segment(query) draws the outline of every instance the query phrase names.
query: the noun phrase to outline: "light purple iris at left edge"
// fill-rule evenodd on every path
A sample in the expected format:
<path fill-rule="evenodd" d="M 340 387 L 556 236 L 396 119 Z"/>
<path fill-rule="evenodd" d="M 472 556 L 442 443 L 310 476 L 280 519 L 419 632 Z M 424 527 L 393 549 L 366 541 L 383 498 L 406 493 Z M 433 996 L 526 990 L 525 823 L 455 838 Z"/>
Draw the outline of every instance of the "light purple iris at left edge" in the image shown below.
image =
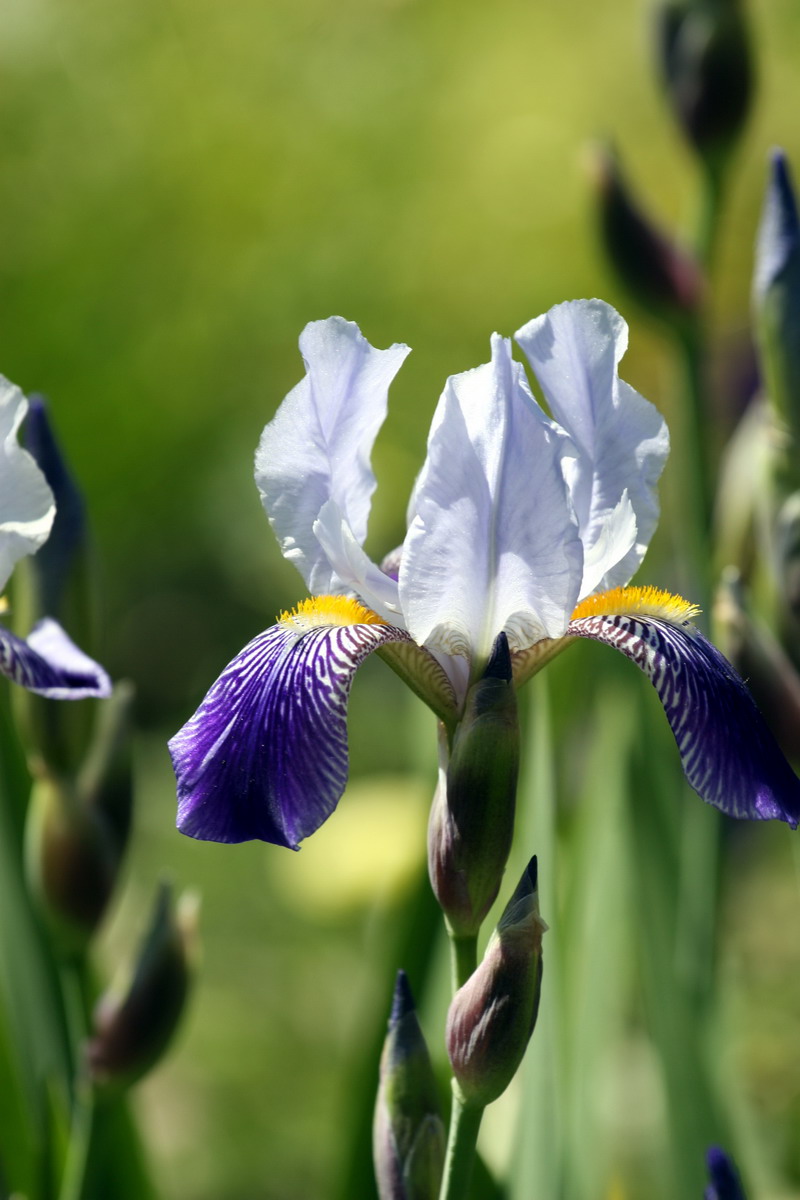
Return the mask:
<path fill-rule="evenodd" d="M 169 743 L 178 786 L 178 829 L 194 838 L 232 843 L 257 839 L 294 848 L 328 819 L 345 788 L 348 770 L 346 708 L 354 671 L 371 652 L 386 642 L 409 640 L 408 634 L 385 624 L 315 627 L 301 634 L 288 625 L 276 625 L 252 640 L 215 681 L 196 713 Z"/>
<path fill-rule="evenodd" d="M 47 618 L 37 623 L 26 641 L 17 637 L 4 627 L 0 626 L 0 673 L 30 691 L 50 699 L 71 700 L 92 697 L 105 697 L 111 694 L 111 682 L 104 669 L 82 652 L 71 640 L 57 622 Z"/>
<path fill-rule="evenodd" d="M 756 706 L 742 679 L 719 651 L 692 625 L 673 625 L 664 621 L 628 615 L 599 615 L 573 621 L 567 629 L 568 635 L 587 637 L 616 647 L 644 671 L 657 691 L 678 746 L 686 779 L 704 800 L 732 817 L 757 820 L 781 819 L 795 829 L 800 821 L 800 784 Z"/>

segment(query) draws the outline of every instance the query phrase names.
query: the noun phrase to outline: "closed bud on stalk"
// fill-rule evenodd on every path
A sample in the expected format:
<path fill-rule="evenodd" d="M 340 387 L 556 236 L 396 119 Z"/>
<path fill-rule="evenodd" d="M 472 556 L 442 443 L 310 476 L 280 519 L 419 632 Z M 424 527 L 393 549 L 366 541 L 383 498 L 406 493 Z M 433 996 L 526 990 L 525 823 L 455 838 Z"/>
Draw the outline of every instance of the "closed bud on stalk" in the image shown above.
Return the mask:
<path fill-rule="evenodd" d="M 651 222 L 633 198 L 621 171 L 618 157 L 610 145 L 598 144 L 590 149 L 589 164 L 598 199 L 601 239 L 611 264 L 627 291 L 649 314 L 673 327 L 681 328 L 698 309 L 704 288 L 703 273 L 695 259 Z"/>
<path fill-rule="evenodd" d="M 710 1181 L 704 1192 L 704 1200 L 746 1200 L 739 1176 L 731 1158 L 719 1147 L 713 1146 L 708 1149 L 706 1158 Z"/>
<path fill-rule="evenodd" d="M 23 443 L 41 469 L 54 496 L 56 509 L 52 530 L 46 542 L 29 561 L 34 619 L 47 615 L 66 625 L 76 636 L 85 637 L 86 575 L 87 528 L 85 501 L 69 470 L 51 423 L 46 403 L 42 396 L 34 395 L 30 398 L 28 411 L 23 428 Z"/>
<path fill-rule="evenodd" d="M 113 695 L 99 707 L 97 727 L 90 752 L 76 780 L 41 767 L 35 778 L 26 824 L 26 866 L 30 888 L 40 902 L 59 950 L 67 956 L 82 952 L 102 918 L 116 883 L 129 836 L 132 796 L 129 726 L 133 689 L 125 682 L 115 686 Z"/>
<path fill-rule="evenodd" d="M 776 417 L 789 434 L 780 465 L 783 475 L 788 475 L 787 487 L 800 487 L 800 307 L 800 223 L 792 180 L 785 154 L 778 150 L 773 153 L 768 184 L 757 241 L 752 297 L 753 309 L 767 396 Z"/>
<path fill-rule="evenodd" d="M 84 651 L 91 648 L 90 568 L 86 508 L 83 496 L 74 480 L 57 439 L 44 398 L 35 395 L 30 398 L 28 411 L 22 429 L 22 442 L 43 473 L 54 498 L 56 509 L 50 534 L 37 553 L 22 559 L 14 573 L 12 615 L 14 630 L 25 637 L 41 618 L 56 620 Z M 23 689 L 14 689 L 13 706 L 35 771 L 35 757 L 42 759 L 52 773 L 72 775 L 80 763 L 91 736 L 93 705 L 55 702 Z"/>
<path fill-rule="evenodd" d="M 432 886 L 452 932 L 457 936 L 474 936 L 498 893 L 512 841 L 519 758 L 519 724 L 509 647 L 505 633 L 499 634 L 482 677 L 468 690 L 463 717 L 455 732 L 449 763 L 443 766 L 430 817 L 428 838 L 429 870 Z"/>
<path fill-rule="evenodd" d="M 373 1127 L 373 1153 L 380 1200 L 436 1200 L 439 1194 L 445 1154 L 445 1130 L 440 1111 L 436 1082 L 425 1042 L 416 1014 L 412 993 L 405 972 L 399 971 L 388 1030 L 381 1058 L 380 1077 Z"/>
<path fill-rule="evenodd" d="M 197 894 L 185 893 L 174 906 L 171 886 L 162 882 L 158 892 L 151 923 L 130 976 L 108 992 L 99 1002 L 93 1017 L 93 1034 L 86 1049 L 87 1063 L 91 1077 L 99 1086 L 128 1087 L 153 1067 L 162 1056 L 173 1036 L 185 1007 L 195 955 L 198 902 Z"/>
<path fill-rule="evenodd" d="M 547 927 L 539 914 L 537 883 L 537 860 L 533 857 L 491 937 L 481 964 L 453 998 L 448 1015 L 446 1036 L 448 1052 L 457 1088 L 465 1104 L 482 1107 L 501 1096 L 518 1069 L 536 1022 L 542 983 L 542 936 Z"/>
<path fill-rule="evenodd" d="M 754 86 L 754 73 L 749 35 L 740 0 L 666 0 L 657 10 L 656 41 L 658 58 L 667 96 L 679 125 L 710 174 L 719 178 L 743 130 L 750 110 Z"/>
<path fill-rule="evenodd" d="M 800 676 L 786 653 L 767 628 L 754 620 L 747 608 L 738 570 L 729 567 L 724 571 L 716 594 L 714 608 L 714 626 L 715 642 L 747 683 L 758 706 L 787 756 L 793 759 L 800 755 Z"/>

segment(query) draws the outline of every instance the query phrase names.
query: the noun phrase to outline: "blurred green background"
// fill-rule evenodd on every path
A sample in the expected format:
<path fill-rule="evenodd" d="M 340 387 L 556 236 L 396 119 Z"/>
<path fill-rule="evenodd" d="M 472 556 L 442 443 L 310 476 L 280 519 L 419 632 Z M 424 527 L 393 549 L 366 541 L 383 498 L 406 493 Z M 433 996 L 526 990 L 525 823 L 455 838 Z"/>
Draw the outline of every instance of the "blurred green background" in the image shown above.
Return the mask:
<path fill-rule="evenodd" d="M 696 168 L 663 103 L 653 70 L 648 9 L 638 0 L 545 4 L 440 0 L 227 0 L 6 0 L 0 9 L 0 369 L 26 391 L 43 391 L 90 506 L 100 585 L 99 655 L 113 675 L 136 681 L 140 727 L 138 824 L 125 897 L 105 937 L 104 954 L 113 965 L 143 920 L 152 884 L 162 870 L 203 890 L 204 964 L 191 1012 L 172 1058 L 139 1090 L 140 1110 L 164 1193 L 177 1200 L 325 1197 L 336 1169 L 343 1072 L 359 1045 L 360 1014 L 384 1000 L 391 979 L 369 969 L 383 952 L 397 890 L 420 869 L 434 758 L 433 728 L 380 663 L 370 663 L 358 678 L 352 704 L 353 785 L 337 815 L 299 856 L 265 846 L 221 847 L 191 843 L 174 834 L 174 791 L 164 741 L 190 714 L 223 663 L 303 594 L 302 580 L 279 556 L 252 481 L 252 458 L 261 429 L 302 371 L 296 340 L 305 322 L 337 312 L 357 321 L 374 345 L 405 341 L 415 349 L 392 388 L 389 419 L 375 450 L 378 489 L 367 547 L 378 557 L 403 539 L 406 496 L 423 457 L 428 421 L 446 376 L 486 360 L 491 331 L 510 332 L 560 299 L 597 295 L 616 303 L 633 324 L 623 375 L 670 416 L 671 369 L 660 338 L 617 292 L 597 244 L 592 197 L 582 159 L 588 138 L 613 135 L 635 189 L 659 219 L 679 228 L 691 221 Z M 761 0 L 749 5 L 759 71 L 758 100 L 734 173 L 721 239 L 714 307 L 720 421 L 728 428 L 743 401 L 752 248 L 770 145 L 781 144 L 800 167 L 800 10 L 792 0 Z M 742 1029 L 757 1010 L 768 1015 L 740 1052 L 756 1100 L 767 1114 L 799 1110 L 797 890 L 784 829 L 751 834 L 743 881 L 729 936 L 741 978 Z M 648 581 L 668 585 L 679 530 L 669 515 L 682 464 L 672 461 L 664 482 L 665 516 L 645 572 Z"/>

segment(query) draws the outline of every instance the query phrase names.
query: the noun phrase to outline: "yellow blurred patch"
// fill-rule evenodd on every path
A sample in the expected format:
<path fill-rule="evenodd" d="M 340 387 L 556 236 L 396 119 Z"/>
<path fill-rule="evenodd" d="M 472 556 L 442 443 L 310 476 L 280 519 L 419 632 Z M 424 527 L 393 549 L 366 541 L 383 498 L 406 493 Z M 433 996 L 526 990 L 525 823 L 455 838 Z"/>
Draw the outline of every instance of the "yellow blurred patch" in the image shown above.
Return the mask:
<path fill-rule="evenodd" d="M 9 606 L 7 598 L 4 596 L 0 596 L 0 614 L 7 613 Z"/>
<path fill-rule="evenodd" d="M 573 611 L 572 620 L 601 615 L 637 615 L 664 620 L 672 624 L 686 624 L 701 612 L 700 607 L 679 596 L 651 586 L 641 587 L 622 587 L 585 598 Z"/>
<path fill-rule="evenodd" d="M 312 628 L 331 626 L 347 626 L 357 624 L 388 624 L 383 619 L 356 600 L 346 596 L 334 596 L 327 595 L 307 598 L 298 603 L 291 611 L 282 611 L 278 618 L 279 623 L 292 626 L 299 632 L 305 632 Z"/>
<path fill-rule="evenodd" d="M 269 856 L 269 873 L 284 900 L 294 909 L 317 922 L 334 919 L 360 908 L 388 902 L 402 893 L 421 868 L 426 854 L 426 829 L 431 796 L 431 784 L 408 776 L 380 775 L 350 782 L 335 813 L 315 834 L 304 842 L 299 853 Z"/>

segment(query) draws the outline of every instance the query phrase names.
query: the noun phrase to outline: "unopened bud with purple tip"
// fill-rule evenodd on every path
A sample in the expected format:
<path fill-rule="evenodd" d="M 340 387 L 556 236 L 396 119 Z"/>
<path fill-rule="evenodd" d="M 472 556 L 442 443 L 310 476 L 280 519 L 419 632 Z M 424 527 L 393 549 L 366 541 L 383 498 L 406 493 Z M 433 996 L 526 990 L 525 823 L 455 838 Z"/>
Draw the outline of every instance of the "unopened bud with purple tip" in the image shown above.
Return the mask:
<path fill-rule="evenodd" d="M 380 1079 L 373 1126 L 373 1150 L 377 1184 L 380 1200 L 436 1200 L 439 1194 L 445 1154 L 445 1129 L 441 1115 L 436 1082 L 425 1041 L 419 1024 L 409 983 L 404 971 L 399 971 L 388 1030 L 380 1064 Z"/>
<path fill-rule="evenodd" d="M 498 893 L 512 843 L 519 758 L 519 723 L 507 635 L 499 634 L 482 677 L 468 690 L 463 717 L 456 730 L 449 761 L 441 774 L 430 817 L 428 841 L 429 869 L 432 886 L 452 933 L 458 937 L 475 935 Z"/>
<path fill-rule="evenodd" d="M 721 175 L 743 130 L 750 110 L 754 86 L 754 72 L 749 34 L 741 0 L 667 0 L 657 8 L 656 42 L 657 54 L 667 96 L 678 123 L 709 173 L 717 178 Z"/>
<path fill-rule="evenodd" d="M 76 634 L 83 636 L 82 621 L 76 626 L 76 607 L 85 606 L 87 526 L 85 501 L 69 470 L 51 422 L 46 402 L 41 395 L 32 395 L 23 429 L 24 444 L 42 471 L 55 499 L 56 511 L 50 536 L 38 553 L 29 560 L 35 618 L 47 615 L 65 624 Z"/>
<path fill-rule="evenodd" d="M 539 912 L 537 884 L 537 862 L 535 856 L 526 869 L 488 945 L 482 962 L 453 998 L 448 1015 L 446 1036 L 448 1052 L 458 1091 L 466 1105 L 482 1107 L 496 1099 L 504 1092 L 519 1067 L 536 1022 L 542 983 L 542 937 L 547 927 Z"/>
<path fill-rule="evenodd" d="M 691 254 L 653 224 L 633 197 L 622 173 L 617 155 L 608 144 L 598 144 L 590 149 L 589 167 L 597 192 L 601 240 L 612 266 L 633 300 L 652 316 L 674 328 L 682 329 L 698 310 L 704 289 L 703 272 Z"/>
<path fill-rule="evenodd" d="M 143 1076 L 161 1058 L 173 1036 L 185 1007 L 195 955 L 198 900 L 194 894 L 183 894 L 176 907 L 173 903 L 171 887 L 163 883 L 159 890 L 150 926 L 129 979 L 101 998 L 94 1015 L 94 1033 L 87 1047 L 87 1064 L 94 1082 L 100 1086 L 127 1087 Z"/>
<path fill-rule="evenodd" d="M 704 1192 L 704 1200 L 747 1200 L 736 1169 L 731 1158 L 719 1147 L 713 1146 L 708 1150 L 706 1158 L 710 1181 Z"/>
<path fill-rule="evenodd" d="M 777 420 L 789 435 L 788 442 L 778 446 L 781 489 L 783 493 L 800 486 L 800 319 L 800 222 L 791 174 L 785 155 L 779 150 L 773 153 L 768 183 L 757 241 L 752 298 L 754 316 L 767 397 Z"/>

